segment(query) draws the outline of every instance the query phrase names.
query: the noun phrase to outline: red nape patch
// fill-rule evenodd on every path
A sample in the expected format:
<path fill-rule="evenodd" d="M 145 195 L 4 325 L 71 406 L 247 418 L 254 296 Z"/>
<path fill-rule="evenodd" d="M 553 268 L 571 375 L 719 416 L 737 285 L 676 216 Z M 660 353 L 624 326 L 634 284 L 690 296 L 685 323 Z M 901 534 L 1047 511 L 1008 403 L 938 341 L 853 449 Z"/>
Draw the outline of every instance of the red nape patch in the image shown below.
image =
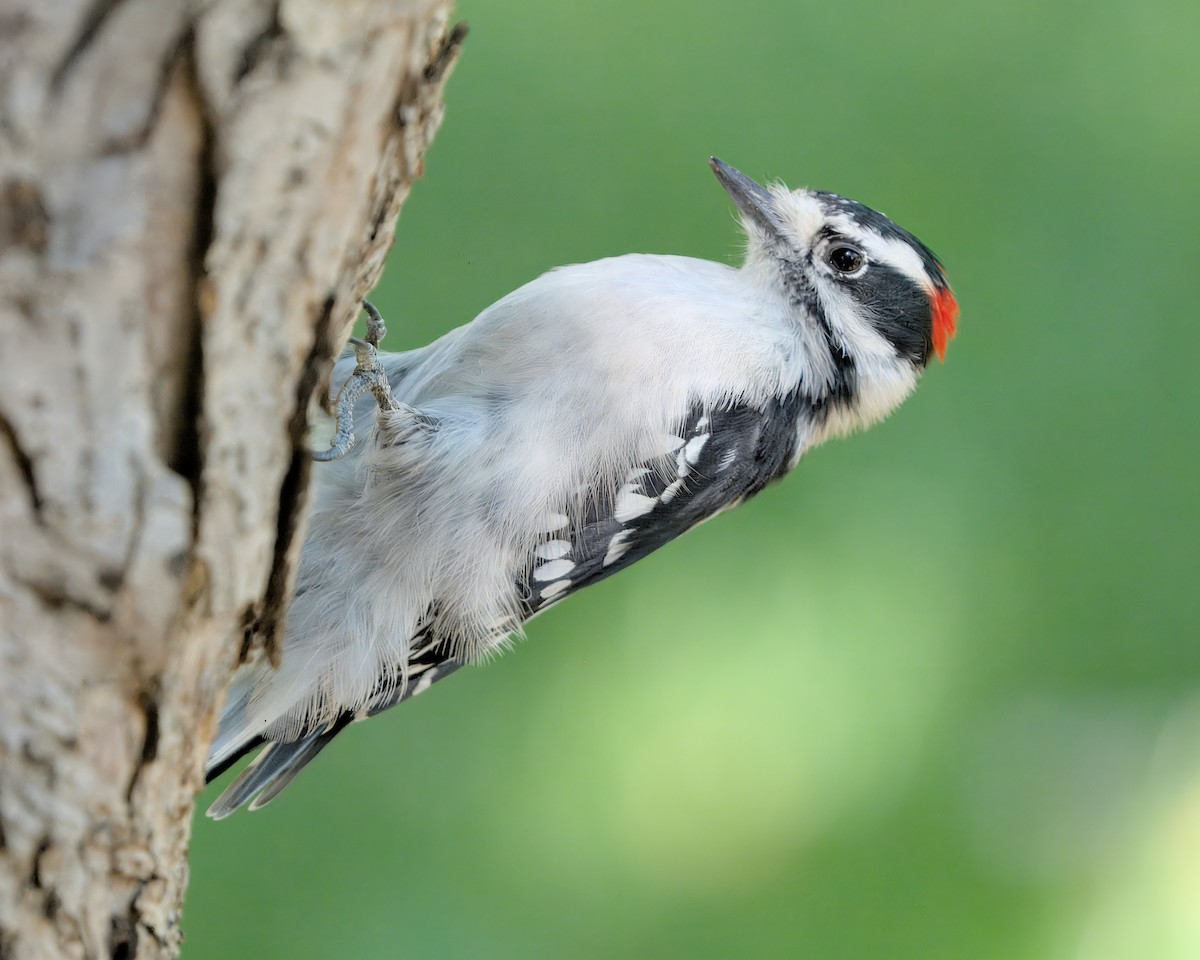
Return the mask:
<path fill-rule="evenodd" d="M 932 329 L 932 343 L 939 360 L 944 361 L 946 350 L 949 342 L 956 334 L 959 309 L 957 302 L 949 287 L 934 288 L 931 297 Z"/>

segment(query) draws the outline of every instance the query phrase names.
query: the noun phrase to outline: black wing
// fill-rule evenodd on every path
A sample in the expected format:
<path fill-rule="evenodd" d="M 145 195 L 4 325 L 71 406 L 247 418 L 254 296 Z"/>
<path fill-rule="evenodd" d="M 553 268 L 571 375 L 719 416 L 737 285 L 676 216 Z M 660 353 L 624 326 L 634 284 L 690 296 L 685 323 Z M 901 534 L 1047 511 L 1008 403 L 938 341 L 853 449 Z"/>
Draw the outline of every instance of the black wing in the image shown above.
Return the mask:
<path fill-rule="evenodd" d="M 690 411 L 665 458 L 633 469 L 615 495 L 590 510 L 580 528 L 539 546 L 521 587 L 527 614 L 533 615 L 573 593 L 627 567 L 708 518 L 751 497 L 790 469 L 798 445 L 797 427 L 801 397 L 796 392 L 764 406 L 738 403 L 706 412 L 698 407 Z"/>
<path fill-rule="evenodd" d="M 620 571 L 706 519 L 749 498 L 789 470 L 796 452 L 799 409 L 804 401 L 795 393 L 765 406 L 734 404 L 706 412 L 697 407 L 688 414 L 665 456 L 633 470 L 619 490 L 590 509 L 579 529 L 539 546 L 522 582 L 518 584 L 527 618 L 584 587 Z M 464 665 L 453 654 L 453 642 L 437 635 L 437 609 L 430 609 L 423 628 L 413 640 L 407 684 L 381 683 L 374 697 L 358 713 L 346 712 L 288 742 L 270 742 L 208 810 L 210 816 L 220 819 L 249 802 L 254 810 L 272 800 L 350 722 L 374 715 L 420 693 Z M 259 738 L 207 774 L 210 781 L 263 741 Z"/>

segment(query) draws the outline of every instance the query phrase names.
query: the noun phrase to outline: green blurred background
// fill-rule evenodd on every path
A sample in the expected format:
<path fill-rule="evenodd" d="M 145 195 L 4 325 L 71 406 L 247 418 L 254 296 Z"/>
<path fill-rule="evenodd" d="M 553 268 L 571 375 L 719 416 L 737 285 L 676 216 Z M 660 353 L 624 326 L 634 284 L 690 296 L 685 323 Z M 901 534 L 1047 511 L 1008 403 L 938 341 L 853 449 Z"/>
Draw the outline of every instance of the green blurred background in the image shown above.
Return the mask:
<path fill-rule="evenodd" d="M 639 250 L 734 260 L 740 243 L 728 202 L 705 164 L 713 153 L 754 175 L 835 190 L 881 208 L 943 255 L 962 305 L 961 335 L 912 400 L 878 429 L 817 451 L 782 485 L 539 619 L 518 651 L 348 733 L 266 812 L 195 825 L 184 958 L 572 958 L 751 957 L 1115 960 L 1200 958 L 1200 595 L 1197 582 L 1200 330 L 1197 306 L 1200 8 L 1194 1 L 946 4 L 523 0 L 517 4 L 463 0 L 459 12 L 473 28 L 447 96 L 447 119 L 401 219 L 394 259 L 375 298 L 389 320 L 392 349 L 421 345 L 553 265 Z"/>

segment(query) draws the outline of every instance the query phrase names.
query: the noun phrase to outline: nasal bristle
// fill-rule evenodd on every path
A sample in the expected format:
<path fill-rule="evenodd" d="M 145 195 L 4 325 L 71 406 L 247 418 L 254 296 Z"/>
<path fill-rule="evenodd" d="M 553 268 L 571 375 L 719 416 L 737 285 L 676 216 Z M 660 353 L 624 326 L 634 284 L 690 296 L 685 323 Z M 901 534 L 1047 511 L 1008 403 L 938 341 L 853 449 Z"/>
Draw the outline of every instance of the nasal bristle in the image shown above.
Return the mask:
<path fill-rule="evenodd" d="M 932 327 L 932 340 L 934 349 L 939 359 L 944 361 L 948 343 L 956 334 L 959 309 L 956 299 L 949 287 L 934 288 L 931 297 Z"/>

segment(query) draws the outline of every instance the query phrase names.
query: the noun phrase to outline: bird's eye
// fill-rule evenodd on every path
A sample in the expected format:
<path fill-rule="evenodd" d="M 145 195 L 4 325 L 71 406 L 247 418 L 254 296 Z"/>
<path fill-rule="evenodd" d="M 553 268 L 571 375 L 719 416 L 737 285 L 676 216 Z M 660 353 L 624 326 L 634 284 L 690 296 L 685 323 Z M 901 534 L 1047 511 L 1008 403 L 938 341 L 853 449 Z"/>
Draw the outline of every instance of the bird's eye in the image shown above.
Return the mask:
<path fill-rule="evenodd" d="M 831 250 L 827 258 L 830 265 L 838 272 L 844 274 L 852 274 L 856 272 L 863 266 L 865 259 L 863 253 L 853 247 L 845 246 L 838 246 Z"/>

